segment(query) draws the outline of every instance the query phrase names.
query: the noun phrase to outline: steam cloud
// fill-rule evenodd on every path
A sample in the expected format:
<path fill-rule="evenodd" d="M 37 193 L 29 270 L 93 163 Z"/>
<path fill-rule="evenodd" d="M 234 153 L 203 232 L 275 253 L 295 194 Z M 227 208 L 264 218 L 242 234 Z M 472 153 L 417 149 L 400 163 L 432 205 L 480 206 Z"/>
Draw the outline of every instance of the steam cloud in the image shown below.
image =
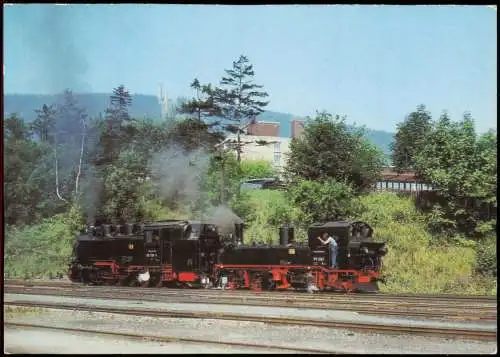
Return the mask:
<path fill-rule="evenodd" d="M 154 154 L 150 164 L 150 168 L 154 181 L 158 186 L 160 192 L 161 198 L 167 201 L 175 201 L 185 206 L 194 208 L 202 211 L 203 220 L 212 222 L 216 224 L 223 230 L 232 230 L 235 223 L 242 223 L 242 220 L 228 207 L 224 205 L 214 206 L 206 202 L 208 201 L 207 193 L 203 191 L 202 181 L 206 179 L 209 166 L 209 156 L 203 149 L 187 152 L 181 148 L 174 146 L 162 151 Z M 200 199 L 204 200 L 205 207 L 193 207 Z"/>
<path fill-rule="evenodd" d="M 177 147 L 172 147 L 168 149 L 154 154 L 150 164 L 150 169 L 160 191 L 162 198 L 169 201 L 179 201 L 185 204 L 195 201 L 201 193 L 199 188 L 201 181 L 204 177 L 208 169 L 209 162 L 208 157 L 203 150 L 198 150 L 188 153 Z"/>
<path fill-rule="evenodd" d="M 221 232 L 226 233 L 232 232 L 234 228 L 234 224 L 239 223 L 243 223 L 242 219 L 235 214 L 230 208 L 224 205 L 220 205 L 216 207 L 211 207 L 207 210 L 206 217 L 207 221 L 215 224 L 219 227 Z"/>
<path fill-rule="evenodd" d="M 91 89 L 85 81 L 88 68 L 88 64 L 83 52 L 84 46 L 78 43 L 79 38 L 75 35 L 79 6 L 31 5 L 26 9 L 21 39 L 26 45 L 26 51 L 35 59 L 33 64 L 37 74 L 32 83 L 32 90 L 45 93 L 62 93 L 64 89 L 69 88 L 76 92 L 87 92 Z M 214 206 L 207 204 L 207 192 L 203 192 L 201 183 L 206 178 L 209 165 L 209 155 L 202 149 L 189 152 L 177 147 L 172 147 L 153 155 L 150 165 L 154 183 L 158 185 L 162 199 L 202 210 L 203 220 L 210 221 L 218 225 L 223 229 L 232 229 L 235 223 L 242 223 L 241 219 L 226 205 Z M 82 174 L 83 205 L 89 221 L 93 221 L 103 188 L 102 179 L 93 166 L 86 162 L 86 168 Z M 79 140 L 74 140 L 75 147 L 59 153 L 59 168 L 61 172 L 66 172 L 74 167 L 77 161 Z M 86 140 L 86 152 L 90 152 L 96 143 L 95 133 L 88 132 Z M 201 197 L 205 197 L 204 207 L 194 207 Z M 74 133 L 79 133 L 82 129 L 75 123 Z M 67 122 L 66 118 L 59 118 L 58 123 Z"/>

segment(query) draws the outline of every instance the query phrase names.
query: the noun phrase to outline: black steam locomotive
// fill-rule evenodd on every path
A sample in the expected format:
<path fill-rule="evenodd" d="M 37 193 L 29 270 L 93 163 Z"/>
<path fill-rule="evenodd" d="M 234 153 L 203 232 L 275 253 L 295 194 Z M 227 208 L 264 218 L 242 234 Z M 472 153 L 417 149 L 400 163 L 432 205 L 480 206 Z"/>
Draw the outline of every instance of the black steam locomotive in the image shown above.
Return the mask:
<path fill-rule="evenodd" d="M 300 289 L 317 290 L 378 291 L 377 283 L 381 278 L 380 273 L 382 258 L 388 251 L 384 243 L 373 242 L 373 230 L 368 224 L 358 221 L 341 221 L 313 224 L 308 230 L 308 243 L 302 244 L 295 242 L 293 227 L 283 226 L 280 230 L 280 245 L 244 244 L 243 235 L 243 224 L 235 224 L 231 233 L 221 234 L 217 225 L 205 222 L 181 220 L 168 220 L 144 224 L 106 225 L 90 227 L 76 238 L 72 261 L 69 268 L 69 276 L 72 281 L 95 284 L 216 288 L 268 290 Z M 337 240 L 337 269 L 330 269 L 331 250 L 321 244 L 317 237 L 326 232 Z"/>

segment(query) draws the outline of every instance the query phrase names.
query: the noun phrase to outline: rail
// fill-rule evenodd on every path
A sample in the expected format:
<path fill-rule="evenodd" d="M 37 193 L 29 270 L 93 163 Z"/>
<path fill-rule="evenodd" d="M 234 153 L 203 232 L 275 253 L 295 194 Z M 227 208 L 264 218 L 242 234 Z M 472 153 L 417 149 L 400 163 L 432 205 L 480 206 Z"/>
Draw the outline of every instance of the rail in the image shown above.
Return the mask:
<path fill-rule="evenodd" d="M 351 299 L 366 299 L 397 300 L 404 299 L 408 301 L 412 300 L 417 301 L 439 301 L 455 303 L 455 302 L 471 300 L 485 302 L 497 302 L 497 296 L 471 295 L 430 294 L 421 294 L 401 293 L 397 294 L 389 293 L 373 293 L 355 294 L 335 293 L 323 292 L 312 295 L 302 292 L 280 291 L 262 291 L 257 293 L 261 296 L 274 296 L 278 295 L 282 296 L 301 297 L 308 296 L 308 298 L 322 298 L 337 299 L 340 297 L 348 297 Z M 66 281 L 50 280 L 4 280 L 4 288 L 17 286 L 18 287 L 70 287 L 77 288 L 81 287 L 96 288 L 101 288 L 101 286 L 95 286 L 79 284 Z M 223 291 L 215 289 L 186 289 L 164 288 L 141 288 L 142 292 L 150 290 L 172 293 L 193 294 L 199 294 L 200 291 L 213 293 L 228 294 L 255 295 L 255 292 L 246 290 L 229 290 Z M 105 289 L 128 289 L 129 292 L 135 289 L 130 287 L 110 286 L 106 286 Z"/>
<path fill-rule="evenodd" d="M 299 308 L 308 308 L 329 310 L 350 311 L 372 315 L 413 317 L 441 319 L 487 321 L 496 321 L 496 305 L 484 304 L 444 304 L 440 302 L 400 302 L 396 304 L 392 301 L 369 300 L 351 301 L 344 299 L 335 300 L 314 298 L 294 298 L 278 296 L 269 297 L 257 295 L 239 296 L 225 296 L 221 294 L 203 294 L 203 290 L 197 294 L 164 294 L 154 290 L 134 289 L 112 289 L 113 292 L 93 289 L 57 288 L 56 292 L 53 287 L 48 289 L 43 287 L 31 288 L 16 288 L 8 287 L 4 293 L 35 295 L 40 295 L 91 298 L 99 299 L 134 300 L 157 302 L 164 302 L 167 297 L 169 302 L 177 302 L 197 304 L 203 303 L 208 304 L 256 306 Z"/>
<path fill-rule="evenodd" d="M 6 301 L 4 305 L 12 306 L 38 308 L 65 310 L 76 310 L 94 312 L 100 312 L 117 314 L 163 318 L 189 318 L 246 321 L 283 325 L 292 325 L 354 330 L 364 332 L 386 333 L 393 334 L 414 334 L 432 336 L 446 338 L 462 338 L 476 340 L 496 341 L 497 337 L 496 330 L 486 329 L 449 328 L 439 327 L 392 324 L 349 322 L 344 321 L 314 320 L 300 318 L 280 317 L 258 316 L 246 314 L 239 314 L 220 312 L 216 313 L 210 312 L 174 311 L 152 309 L 121 308 L 102 306 L 97 306 L 78 304 L 49 303 L 17 301 Z"/>
<path fill-rule="evenodd" d="M 282 346 L 257 344 L 242 342 L 237 342 L 210 340 L 204 339 L 184 338 L 173 336 L 164 336 L 137 334 L 122 332 L 96 330 L 75 328 L 50 326 L 38 324 L 29 324 L 23 323 L 5 322 L 4 326 L 8 327 L 25 328 L 45 329 L 66 332 L 99 335 L 103 335 L 109 337 L 125 338 L 143 341 L 154 341 L 174 343 L 189 343 L 194 344 L 217 345 L 256 349 L 269 352 L 274 351 L 287 351 L 287 352 L 323 354 L 335 353 L 335 351 L 307 348 L 292 347 Z"/>

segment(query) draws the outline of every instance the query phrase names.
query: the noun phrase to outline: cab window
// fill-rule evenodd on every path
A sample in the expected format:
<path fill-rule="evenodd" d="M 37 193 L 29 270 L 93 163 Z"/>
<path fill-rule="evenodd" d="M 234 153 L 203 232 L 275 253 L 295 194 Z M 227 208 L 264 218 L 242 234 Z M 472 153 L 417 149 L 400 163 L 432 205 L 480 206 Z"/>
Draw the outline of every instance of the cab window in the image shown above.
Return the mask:
<path fill-rule="evenodd" d="M 160 240 L 160 231 L 161 230 L 157 229 L 153 231 L 153 241 L 157 242 L 158 241 Z"/>
<path fill-rule="evenodd" d="M 160 235 L 158 235 L 162 238 L 161 239 L 165 241 L 165 240 L 169 240 L 170 238 L 170 233 L 169 229 L 165 228 L 160 231 Z"/>
<path fill-rule="evenodd" d="M 145 242 L 148 243 L 152 243 L 153 239 L 153 232 L 151 231 L 146 231 L 145 234 Z"/>

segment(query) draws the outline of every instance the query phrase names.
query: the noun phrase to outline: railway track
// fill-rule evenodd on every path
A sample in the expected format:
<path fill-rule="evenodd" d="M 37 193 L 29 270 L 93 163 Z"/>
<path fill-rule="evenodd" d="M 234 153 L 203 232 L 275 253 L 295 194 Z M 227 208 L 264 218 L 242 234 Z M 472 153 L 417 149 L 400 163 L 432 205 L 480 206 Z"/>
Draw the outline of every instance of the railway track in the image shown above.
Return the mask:
<path fill-rule="evenodd" d="M 18 328 L 28 328 L 41 329 L 65 332 L 84 334 L 99 335 L 109 337 L 124 338 L 142 341 L 152 341 L 172 343 L 180 343 L 195 344 L 212 345 L 244 348 L 248 349 L 259 350 L 265 353 L 275 352 L 298 353 L 325 354 L 335 354 L 335 351 L 309 348 L 303 348 L 295 347 L 257 344 L 242 342 L 235 342 L 188 338 L 182 338 L 174 336 L 164 336 L 137 334 L 123 332 L 107 331 L 87 329 L 74 328 L 50 326 L 37 324 L 29 324 L 23 323 L 5 322 L 3 326 Z"/>
<path fill-rule="evenodd" d="M 300 302 L 284 299 L 277 299 L 273 300 L 249 297 L 244 299 L 224 298 L 217 297 L 210 299 L 202 297 L 169 297 L 168 302 L 175 303 L 188 303 L 197 304 L 202 303 L 228 305 L 262 306 L 273 307 L 282 307 L 309 308 L 330 310 L 351 311 L 373 315 L 414 317 L 442 319 L 464 320 L 487 321 L 492 321 L 496 320 L 496 309 L 485 309 L 475 306 L 472 314 L 470 309 L 466 310 L 462 308 L 452 307 L 441 308 L 433 306 L 421 306 L 421 305 L 410 307 L 402 305 L 380 304 L 362 304 L 324 303 L 313 301 Z M 101 299 L 136 300 L 158 302 L 165 302 L 164 296 L 159 296 L 152 294 L 120 294 L 98 293 L 94 291 L 58 291 L 56 296 L 79 297 Z M 6 293 L 42 295 L 54 296 L 55 292 L 52 290 L 45 291 L 41 290 L 7 290 Z"/>
<path fill-rule="evenodd" d="M 347 321 L 314 320 L 302 318 L 290 317 L 279 317 L 259 316 L 221 312 L 208 312 L 172 311 L 155 309 L 120 308 L 87 304 L 83 305 L 56 303 L 28 302 L 22 301 L 6 301 L 3 305 L 10 306 L 64 310 L 74 310 L 140 316 L 163 318 L 185 318 L 208 319 L 242 321 L 260 322 L 270 324 L 321 327 L 353 330 L 363 332 L 398 334 L 408 334 L 425 335 L 446 338 L 461 338 L 475 340 L 496 341 L 496 330 L 484 329 L 451 328 L 413 325 L 364 323 Z"/>
<path fill-rule="evenodd" d="M 415 317 L 424 318 L 485 321 L 493 321 L 497 319 L 497 312 L 496 303 L 461 304 L 444 304 L 440 302 L 436 303 L 432 301 L 426 303 L 420 302 L 401 302 L 376 300 L 369 301 L 365 300 L 331 299 L 324 299 L 320 297 L 309 297 L 303 295 L 299 297 L 281 296 L 277 293 L 271 297 L 253 294 L 237 295 L 207 292 L 198 290 L 196 294 L 184 294 L 184 291 L 166 292 L 159 289 L 139 289 L 106 287 L 108 288 L 96 287 L 84 288 L 66 287 L 48 288 L 39 286 L 39 287 L 6 286 L 5 293 L 10 293 L 40 295 L 56 295 L 60 296 L 128 300 L 134 300 L 164 302 L 200 303 L 234 305 L 305 308 L 351 311 L 373 315 Z"/>
<path fill-rule="evenodd" d="M 341 299 L 360 300 L 372 299 L 392 301 L 395 300 L 403 300 L 406 302 L 427 302 L 432 301 L 435 303 L 439 302 L 468 303 L 468 302 L 496 304 L 497 300 L 496 296 L 479 296 L 453 295 L 441 294 L 437 295 L 427 294 L 387 294 L 383 293 L 367 294 L 318 293 L 313 295 L 301 292 L 285 291 L 262 291 L 257 294 L 263 296 L 275 297 L 277 295 L 300 299 L 307 295 L 307 299 L 324 299 L 337 300 Z M 130 293 L 131 290 L 147 291 L 148 290 L 161 292 L 163 294 L 180 294 L 184 295 L 205 293 L 222 294 L 226 296 L 238 296 L 255 295 L 255 292 L 244 290 L 238 290 L 222 291 L 214 289 L 186 289 L 164 288 L 144 288 L 113 286 L 92 286 L 69 282 L 70 281 L 30 280 L 4 280 L 4 287 L 48 287 L 61 288 L 65 287 L 80 288 L 93 288 L 120 289 L 125 290 Z"/>

